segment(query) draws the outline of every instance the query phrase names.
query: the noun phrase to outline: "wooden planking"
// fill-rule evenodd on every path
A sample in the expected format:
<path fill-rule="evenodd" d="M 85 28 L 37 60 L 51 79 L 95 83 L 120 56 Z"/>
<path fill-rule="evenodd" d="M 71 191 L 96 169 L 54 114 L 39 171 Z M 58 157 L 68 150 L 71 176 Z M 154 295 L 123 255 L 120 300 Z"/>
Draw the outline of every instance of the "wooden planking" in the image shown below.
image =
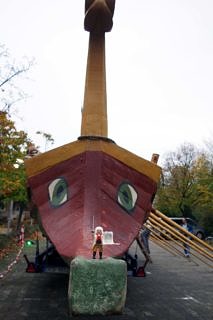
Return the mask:
<path fill-rule="evenodd" d="M 85 140 L 83 141 L 76 141 L 58 148 L 54 149 L 43 154 L 38 155 L 33 158 L 25 160 L 25 164 L 27 176 L 30 177 L 34 176 L 63 161 L 80 154 L 86 151 L 102 151 L 118 160 L 137 171 L 147 176 L 156 182 L 158 182 L 160 177 L 161 169 L 159 166 L 132 153 L 120 147 L 113 143 L 107 142 L 100 140 Z"/>
<path fill-rule="evenodd" d="M 84 144 L 79 141 L 75 141 L 75 142 L 70 143 L 49 151 L 42 154 L 40 154 L 32 158 L 28 159 L 25 160 L 25 165 L 26 171 L 28 178 L 37 175 L 61 162 L 65 161 L 85 151 L 85 147 Z"/>
<path fill-rule="evenodd" d="M 120 246 L 107 246 L 104 250 L 105 256 L 120 256 L 127 249 L 137 235 L 148 210 L 150 210 L 152 194 L 156 191 L 156 184 L 152 180 L 127 166 L 114 158 L 101 151 L 92 152 L 88 151 L 71 158 L 29 179 L 29 184 L 32 189 L 33 199 L 38 207 L 43 227 L 59 253 L 63 256 L 72 258 L 77 253 L 90 258 L 93 238 L 91 232 L 95 226 L 100 225 L 106 230 L 114 232 L 114 241 L 120 243 Z M 118 204 L 117 199 L 118 189 L 121 183 L 126 180 L 130 182 L 136 189 L 138 193 L 138 199 L 134 211 L 129 214 Z M 58 177 L 62 177 L 66 180 L 68 187 L 68 201 L 59 207 L 52 207 L 49 201 L 48 188 L 49 184 Z M 110 179 L 110 171 L 111 173 L 111 182 Z"/>

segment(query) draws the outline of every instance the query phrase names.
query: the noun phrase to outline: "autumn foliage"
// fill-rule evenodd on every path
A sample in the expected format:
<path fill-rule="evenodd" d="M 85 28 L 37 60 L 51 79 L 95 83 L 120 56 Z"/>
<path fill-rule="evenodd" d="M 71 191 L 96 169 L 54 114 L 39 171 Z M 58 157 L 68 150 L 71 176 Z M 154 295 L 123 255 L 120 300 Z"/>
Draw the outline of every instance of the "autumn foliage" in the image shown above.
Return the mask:
<path fill-rule="evenodd" d="M 12 200 L 19 201 L 23 202 L 27 200 L 26 195 L 26 190 L 25 183 L 26 181 L 23 163 L 24 158 L 26 153 L 27 147 L 30 142 L 28 138 L 26 133 L 22 131 L 17 131 L 13 121 L 11 121 L 7 113 L 0 110 L 0 201 L 7 201 Z"/>
<path fill-rule="evenodd" d="M 209 142 L 207 150 L 198 150 L 191 144 L 185 143 L 175 152 L 169 152 L 166 156 L 163 164 L 161 181 L 155 201 L 155 207 L 157 208 L 165 214 L 169 216 L 181 216 L 190 217 L 195 219 L 204 226 L 208 234 L 213 234 L 213 161 L 212 144 Z"/>

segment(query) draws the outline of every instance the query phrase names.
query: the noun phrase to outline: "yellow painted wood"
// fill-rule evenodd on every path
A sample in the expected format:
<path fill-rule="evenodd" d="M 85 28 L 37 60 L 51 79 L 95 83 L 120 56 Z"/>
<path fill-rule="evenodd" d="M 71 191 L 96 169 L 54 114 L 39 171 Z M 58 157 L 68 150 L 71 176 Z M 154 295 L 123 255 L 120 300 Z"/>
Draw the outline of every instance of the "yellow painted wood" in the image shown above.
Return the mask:
<path fill-rule="evenodd" d="M 156 182 L 158 182 L 160 178 L 161 170 L 161 168 L 155 164 L 136 155 L 127 150 L 120 147 L 114 144 L 106 144 L 105 142 L 104 146 L 103 151 L 108 154 L 130 167 L 143 174 L 149 177 Z"/>
<path fill-rule="evenodd" d="M 175 229 L 179 229 L 180 232 L 185 234 L 200 244 L 204 247 L 206 247 L 208 250 L 212 251 L 212 246 L 209 245 L 209 244 L 204 241 L 200 239 L 190 232 L 186 230 L 179 225 L 173 221 L 168 217 L 158 210 L 154 210 L 156 211 L 153 213 L 151 211 L 150 216 L 155 219 L 157 215 L 161 220 L 163 223 L 163 220 L 167 223 L 173 226 Z M 213 254 L 212 257 L 213 259 Z"/>
<path fill-rule="evenodd" d="M 202 256 L 206 259 L 212 262 L 213 256 L 211 253 L 213 247 L 206 245 L 206 243 L 195 236 L 180 226 L 163 214 L 157 210 L 155 210 L 155 213 L 151 212 L 147 224 L 146 222 L 146 226 L 151 232 L 151 234 L 155 233 L 155 229 L 158 232 L 157 237 L 164 239 L 159 235 L 162 234 L 167 238 L 166 243 L 169 238 L 170 241 L 175 243 L 175 246 L 179 246 L 183 249 L 183 243 L 190 245 L 190 247 L 198 253 L 199 255 L 195 254 L 196 253 L 190 252 L 190 253 L 206 264 L 212 268 L 213 267 L 212 263 L 211 265 L 201 258 L 200 255 Z M 166 233 L 163 232 L 165 229 Z"/>
<path fill-rule="evenodd" d="M 82 153 L 88 151 L 101 151 L 109 155 L 118 160 L 137 171 L 149 177 L 156 182 L 158 182 L 160 177 L 161 168 L 155 164 L 136 155 L 120 147 L 113 143 L 107 142 L 100 140 L 79 140 L 55 149 L 30 159 L 25 160 L 25 164 L 27 176 L 31 177 L 40 173 L 57 164 Z"/>
<path fill-rule="evenodd" d="M 32 158 L 28 159 L 25 160 L 25 165 L 26 173 L 28 177 L 31 177 L 40 173 L 55 165 L 79 154 L 85 151 L 85 147 L 84 144 L 79 141 L 77 141 L 64 145 L 60 147 L 38 155 Z"/>
<path fill-rule="evenodd" d="M 107 123 L 107 108 L 106 85 L 105 55 L 105 33 L 97 34 L 90 33 L 89 46 L 87 64 L 86 80 L 85 84 L 84 101 L 82 112 L 82 116 L 81 133 L 82 136 L 100 136 L 107 137 L 108 132 Z"/>

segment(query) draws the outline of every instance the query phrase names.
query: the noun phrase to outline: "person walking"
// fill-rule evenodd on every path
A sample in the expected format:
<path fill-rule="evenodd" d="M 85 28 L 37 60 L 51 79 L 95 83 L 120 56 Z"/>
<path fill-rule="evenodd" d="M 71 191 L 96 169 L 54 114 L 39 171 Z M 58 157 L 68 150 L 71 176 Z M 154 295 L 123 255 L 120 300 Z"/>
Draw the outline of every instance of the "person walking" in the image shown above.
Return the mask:
<path fill-rule="evenodd" d="M 184 248 L 184 253 L 187 258 L 191 257 L 190 256 L 190 247 L 188 243 L 184 242 L 183 244 Z M 183 218 L 182 221 L 182 228 L 183 228 L 187 231 L 191 232 L 192 231 L 185 218 Z M 188 236 L 186 237 L 190 239 L 190 237 Z"/>

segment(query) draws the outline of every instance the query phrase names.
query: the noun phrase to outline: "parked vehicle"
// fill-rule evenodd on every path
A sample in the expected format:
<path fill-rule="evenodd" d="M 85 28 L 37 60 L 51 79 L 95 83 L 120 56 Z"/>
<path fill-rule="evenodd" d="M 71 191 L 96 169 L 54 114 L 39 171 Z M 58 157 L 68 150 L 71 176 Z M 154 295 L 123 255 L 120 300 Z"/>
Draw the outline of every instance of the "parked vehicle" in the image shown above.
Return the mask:
<path fill-rule="evenodd" d="M 205 232 L 203 227 L 202 229 L 201 225 L 200 227 L 196 221 L 190 218 L 185 218 L 187 222 L 188 226 L 189 224 L 190 229 L 192 229 L 192 233 L 199 238 L 203 240 L 205 237 Z M 183 217 L 170 217 L 170 219 L 179 225 L 182 225 L 182 221 Z"/>

